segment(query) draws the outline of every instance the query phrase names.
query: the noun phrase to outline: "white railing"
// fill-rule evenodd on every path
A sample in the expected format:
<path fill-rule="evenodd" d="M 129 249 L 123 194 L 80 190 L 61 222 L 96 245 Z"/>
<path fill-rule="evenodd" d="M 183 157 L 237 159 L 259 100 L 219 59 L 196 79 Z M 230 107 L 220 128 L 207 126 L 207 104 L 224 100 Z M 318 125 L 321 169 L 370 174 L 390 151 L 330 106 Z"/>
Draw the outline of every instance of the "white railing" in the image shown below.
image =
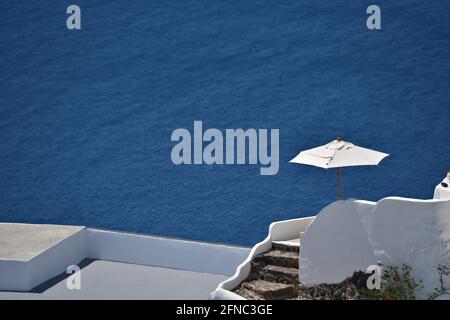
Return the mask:
<path fill-rule="evenodd" d="M 251 267 L 251 262 L 255 256 L 268 251 L 272 248 L 272 241 L 282 241 L 294 239 L 299 237 L 300 233 L 305 231 L 308 225 L 313 221 L 314 216 L 302 218 L 281 221 L 270 223 L 268 236 L 261 242 L 254 246 L 246 260 L 238 266 L 234 275 L 230 278 L 220 283 L 214 292 L 211 293 L 210 298 L 216 300 L 235 300 L 244 299 L 244 298 L 230 291 L 235 288 L 248 277 Z"/>

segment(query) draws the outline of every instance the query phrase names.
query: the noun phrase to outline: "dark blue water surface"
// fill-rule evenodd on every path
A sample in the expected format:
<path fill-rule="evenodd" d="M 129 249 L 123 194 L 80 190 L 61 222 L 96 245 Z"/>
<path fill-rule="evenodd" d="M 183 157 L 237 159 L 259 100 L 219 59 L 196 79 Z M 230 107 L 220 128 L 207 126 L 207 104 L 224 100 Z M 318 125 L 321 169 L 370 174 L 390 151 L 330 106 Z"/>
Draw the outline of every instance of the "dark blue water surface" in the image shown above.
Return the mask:
<path fill-rule="evenodd" d="M 249 245 L 264 238 L 270 221 L 313 215 L 336 198 L 336 171 L 288 164 L 299 151 L 329 142 L 338 134 L 359 145 L 390 153 L 379 167 L 345 168 L 343 179 L 345 196 L 373 200 L 392 195 L 430 199 L 434 187 L 450 167 L 450 7 L 447 0 L 419 0 L 376 1 L 382 11 L 382 31 L 369 31 L 366 27 L 366 9 L 373 1 L 317 0 L 257 1 L 227 0 L 142 1 L 74 1 L 82 9 L 82 31 L 69 31 L 66 27 L 66 9 L 73 1 L 2 1 L 0 5 L 0 221 L 84 225 L 203 240 Z M 280 128 L 280 170 L 276 176 L 260 176 L 258 166 L 176 166 L 171 163 L 171 132 L 178 127 L 192 129 L 194 120 L 202 120 L 205 128 Z"/>

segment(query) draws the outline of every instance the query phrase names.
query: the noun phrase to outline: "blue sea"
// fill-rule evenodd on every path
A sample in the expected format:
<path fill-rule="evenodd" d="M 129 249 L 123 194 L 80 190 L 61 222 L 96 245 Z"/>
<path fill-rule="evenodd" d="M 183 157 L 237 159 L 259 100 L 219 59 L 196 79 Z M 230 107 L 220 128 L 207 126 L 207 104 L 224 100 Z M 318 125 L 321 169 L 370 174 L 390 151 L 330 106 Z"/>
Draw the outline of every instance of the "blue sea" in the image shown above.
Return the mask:
<path fill-rule="evenodd" d="M 336 198 L 337 172 L 287 163 L 300 151 L 327 143 L 339 135 L 356 144 L 392 154 L 377 167 L 357 167 L 343 169 L 344 197 L 374 200 L 393 195 L 427 199 L 450 168 L 450 7 L 447 0 L 423 1 L 414 0 L 376 1 L 381 8 L 382 30 L 369 31 L 366 26 L 366 9 L 373 1 L 261 0 L 107 1 L 103 0 L 49 1 L 12 1 L 0 0 L 0 222 L 73 224 L 217 242 L 251 245 L 264 238 L 272 221 L 313 215 Z M 202 120 L 204 128 L 280 128 L 280 167 L 278 175 L 261 176 L 256 165 L 174 165 L 171 161 L 171 132 L 177 128 L 192 129 L 194 120 Z M 66 29 L 66 7 L 76 3 L 81 9 L 81 30 Z"/>

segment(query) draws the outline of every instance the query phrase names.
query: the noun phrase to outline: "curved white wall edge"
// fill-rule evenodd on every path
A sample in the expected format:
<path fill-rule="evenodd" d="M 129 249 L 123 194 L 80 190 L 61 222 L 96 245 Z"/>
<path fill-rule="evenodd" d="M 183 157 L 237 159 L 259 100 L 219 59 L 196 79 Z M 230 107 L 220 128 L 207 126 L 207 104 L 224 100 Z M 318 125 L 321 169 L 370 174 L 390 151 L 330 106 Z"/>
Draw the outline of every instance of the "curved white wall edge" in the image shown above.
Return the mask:
<path fill-rule="evenodd" d="M 245 261 L 238 266 L 234 275 L 230 278 L 220 283 L 214 292 L 211 292 L 210 299 L 219 300 L 239 300 L 244 298 L 230 291 L 238 286 L 242 281 L 246 279 L 250 272 L 251 262 L 254 257 L 271 249 L 272 247 L 272 241 L 282 241 L 294 239 L 299 237 L 300 233 L 305 231 L 309 224 L 314 220 L 314 216 L 308 217 L 274 222 L 270 224 L 268 235 L 263 241 L 256 244 L 253 248 Z"/>

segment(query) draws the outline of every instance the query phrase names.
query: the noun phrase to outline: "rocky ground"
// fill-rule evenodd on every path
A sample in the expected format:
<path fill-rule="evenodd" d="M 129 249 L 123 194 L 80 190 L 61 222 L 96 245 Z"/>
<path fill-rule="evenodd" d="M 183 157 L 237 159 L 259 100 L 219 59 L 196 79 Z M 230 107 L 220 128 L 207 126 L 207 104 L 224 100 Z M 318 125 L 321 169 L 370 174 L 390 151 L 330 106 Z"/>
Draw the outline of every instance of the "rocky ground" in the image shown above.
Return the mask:
<path fill-rule="evenodd" d="M 249 275 L 233 292 L 251 300 L 278 300 L 282 299 L 299 300 L 311 299 L 312 300 L 348 300 L 365 299 L 367 274 L 361 272 L 357 272 L 351 277 L 338 284 L 323 284 L 307 286 L 300 283 L 298 279 L 299 251 L 299 247 L 283 244 L 274 244 L 271 250 L 256 257 L 251 263 L 251 271 Z"/>

